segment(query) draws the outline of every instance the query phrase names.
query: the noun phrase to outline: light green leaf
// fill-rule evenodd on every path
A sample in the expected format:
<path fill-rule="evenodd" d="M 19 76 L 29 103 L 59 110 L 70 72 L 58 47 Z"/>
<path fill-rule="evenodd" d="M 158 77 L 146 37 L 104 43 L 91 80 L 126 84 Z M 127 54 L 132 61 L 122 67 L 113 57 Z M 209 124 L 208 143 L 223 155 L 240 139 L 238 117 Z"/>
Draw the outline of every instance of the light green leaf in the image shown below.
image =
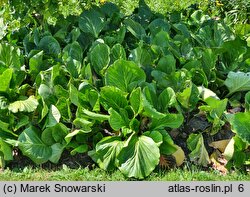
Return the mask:
<path fill-rule="evenodd" d="M 3 155 L 4 160 L 7 161 L 13 160 L 13 156 L 12 149 L 9 144 L 7 144 L 1 137 L 0 140 L 0 151 Z"/>
<path fill-rule="evenodd" d="M 159 148 L 160 146 L 163 142 L 163 137 L 161 133 L 158 131 L 154 130 L 152 131 L 148 131 L 142 134 L 151 138 L 152 138 Z"/>
<path fill-rule="evenodd" d="M 99 34 L 105 26 L 106 24 L 104 16 L 99 12 L 93 9 L 89 10 L 87 10 L 82 13 L 79 20 L 79 28 L 84 32 L 92 34 L 97 39 Z"/>
<path fill-rule="evenodd" d="M 108 67 L 110 60 L 110 50 L 109 46 L 104 43 L 98 43 L 98 44 L 94 46 L 92 50 L 90 52 L 90 60 L 92 68 L 94 69 L 97 74 L 101 75 L 103 74 L 105 69 Z"/>
<path fill-rule="evenodd" d="M 122 60 L 123 59 L 119 60 L 118 60 L 107 69 L 105 76 L 105 83 L 106 85 L 118 87 L 120 89 L 125 92 L 130 92 L 140 83 L 145 81 L 146 80 L 146 76 L 143 70 L 139 68 L 136 64 L 130 61 Z"/>
<path fill-rule="evenodd" d="M 189 155 L 191 161 L 192 161 L 198 164 L 203 166 L 207 166 L 210 162 L 209 156 L 205 146 L 204 144 L 204 140 L 202 134 L 192 134 L 188 137 L 187 142 L 188 147 L 191 152 Z"/>
<path fill-rule="evenodd" d="M 92 112 L 86 109 L 83 109 L 83 113 L 87 115 L 86 117 L 87 117 L 91 119 L 101 121 L 101 122 L 109 119 L 109 115 L 105 115 Z"/>
<path fill-rule="evenodd" d="M 232 131 L 234 131 L 241 139 L 249 144 L 250 144 L 250 112 L 241 112 L 239 113 L 238 113 L 231 115 L 230 120 L 231 121 L 229 121 L 232 127 Z"/>
<path fill-rule="evenodd" d="M 139 86 L 138 88 L 134 89 L 131 93 L 129 99 L 130 103 L 135 115 L 133 116 L 136 116 L 142 112 L 143 108 L 142 96 L 141 89 Z"/>
<path fill-rule="evenodd" d="M 148 176 L 155 168 L 159 162 L 160 154 L 159 148 L 152 138 L 146 136 L 142 136 L 138 137 L 136 135 L 132 134 L 123 147 L 118 156 L 119 164 L 118 162 L 118 167 L 121 172 L 128 177 L 133 177 L 137 178 L 142 179 Z"/>
<path fill-rule="evenodd" d="M 44 126 L 48 127 L 52 127 L 56 125 L 56 124 L 60 122 L 61 115 L 59 111 L 56 106 L 52 105 L 51 105 L 47 119 L 46 125 Z"/>
<path fill-rule="evenodd" d="M 126 54 L 125 50 L 121 44 L 118 43 L 114 45 L 111 50 L 111 54 L 110 52 L 111 56 L 112 62 L 114 62 L 119 59 L 123 59 L 126 60 Z"/>
<path fill-rule="evenodd" d="M 41 164 L 47 162 L 51 156 L 52 152 L 52 151 L 51 147 L 47 145 L 42 141 L 38 135 L 39 131 L 34 127 L 29 127 L 22 132 L 19 137 L 18 140 L 19 141 L 18 146 L 24 155 L 28 157 L 34 162 L 37 164 Z"/>
<path fill-rule="evenodd" d="M 92 130 L 88 131 L 83 130 L 78 129 L 74 130 L 73 132 L 71 132 L 65 136 L 65 140 L 67 143 L 68 144 L 74 136 L 78 135 L 79 134 L 86 134 L 92 132 L 90 131 Z"/>
<path fill-rule="evenodd" d="M 227 77 L 227 78 L 224 83 L 227 87 L 229 91 L 229 92 L 228 96 L 236 92 L 243 91 L 249 91 L 250 89 L 250 72 L 246 73 L 240 72 L 234 72 L 230 71 Z"/>
<path fill-rule="evenodd" d="M 151 130 L 156 129 L 163 129 L 167 127 L 173 128 L 177 128 L 180 127 L 184 120 L 183 115 L 181 114 L 164 114 L 164 116 L 160 118 L 152 118 L 152 121 L 150 127 Z"/>
<path fill-rule="evenodd" d="M 181 104 L 183 107 L 190 111 L 191 111 L 195 108 L 197 103 L 199 100 L 199 91 L 198 89 L 194 84 L 190 83 L 190 86 L 186 88 L 185 88 L 183 92 L 177 94 L 177 99 Z"/>
<path fill-rule="evenodd" d="M 143 114 L 146 116 L 157 119 L 160 119 L 164 117 L 164 114 L 157 111 L 148 101 L 145 97 L 144 95 L 143 98 L 143 106 L 144 110 Z"/>
<path fill-rule="evenodd" d="M 8 108 L 11 112 L 16 113 L 20 111 L 21 112 L 31 112 L 35 111 L 35 110 L 37 107 L 39 103 L 38 102 L 34 96 L 30 96 L 28 99 L 24 100 L 16 101 L 12 103 L 8 106 Z"/>
<path fill-rule="evenodd" d="M 128 116 L 125 110 L 119 110 L 119 113 L 113 109 L 111 107 L 109 110 L 110 117 L 109 119 L 109 123 L 112 129 L 115 129 L 113 130 L 117 131 L 121 128 L 126 126 L 127 128 L 129 125 L 129 121 Z"/>
<path fill-rule="evenodd" d="M 201 98 L 203 101 L 207 99 L 208 97 L 212 97 L 218 100 L 219 100 L 219 99 L 216 94 L 217 93 L 215 93 L 209 89 L 208 89 L 203 86 L 198 86 L 200 87 L 197 87 L 199 91 L 200 97 L 201 95 Z"/>
<path fill-rule="evenodd" d="M 100 167 L 101 168 L 107 170 L 113 170 L 116 168 L 117 164 L 117 156 L 122 148 L 124 143 L 121 139 L 120 137 L 114 137 L 108 136 L 110 137 L 104 137 L 101 141 L 97 143 L 96 148 L 96 152 L 97 158 L 98 156 L 97 162 Z"/>
<path fill-rule="evenodd" d="M 219 100 L 214 98 L 215 97 L 209 97 L 204 101 L 209 105 L 200 106 L 199 109 L 201 109 L 203 111 L 209 112 L 210 116 L 214 119 L 216 118 L 220 118 L 224 113 L 226 109 L 228 99 Z"/>
<path fill-rule="evenodd" d="M 86 144 L 82 144 L 84 145 L 81 145 L 73 149 L 70 153 L 72 155 L 74 155 L 78 153 L 86 153 L 88 150 L 88 145 Z"/>
<path fill-rule="evenodd" d="M 101 88 L 100 97 L 100 101 L 101 103 L 107 111 L 109 108 L 113 108 L 113 109 L 118 111 L 120 108 L 124 108 L 128 105 L 127 98 L 126 100 L 127 93 L 126 93 L 122 91 L 118 88 L 113 86 L 106 86 Z"/>
<path fill-rule="evenodd" d="M 0 75 L 0 92 L 7 92 L 9 90 L 10 84 L 12 78 L 13 70 L 11 69 L 7 69 L 1 74 Z"/>

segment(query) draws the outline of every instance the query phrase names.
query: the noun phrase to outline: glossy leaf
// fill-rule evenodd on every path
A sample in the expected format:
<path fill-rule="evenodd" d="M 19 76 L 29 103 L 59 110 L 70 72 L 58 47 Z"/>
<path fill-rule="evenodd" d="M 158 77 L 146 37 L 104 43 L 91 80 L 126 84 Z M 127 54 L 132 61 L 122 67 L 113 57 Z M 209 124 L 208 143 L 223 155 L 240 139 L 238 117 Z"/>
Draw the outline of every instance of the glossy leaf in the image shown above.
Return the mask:
<path fill-rule="evenodd" d="M 146 136 L 142 136 L 138 137 L 134 135 L 131 135 L 131 136 L 126 142 L 124 146 L 120 152 L 118 156 L 119 164 L 118 162 L 118 167 L 121 172 L 128 177 L 133 177 L 141 179 L 149 175 L 155 168 L 158 163 L 159 163 L 160 153 L 159 149 L 157 145 L 152 138 Z"/>
<path fill-rule="evenodd" d="M 83 12 L 80 17 L 79 22 L 79 28 L 84 32 L 92 34 L 97 39 L 99 34 L 105 26 L 106 25 L 104 16 L 99 12 L 97 10 L 91 9 L 93 10 L 88 10 Z"/>
<path fill-rule="evenodd" d="M 124 143 L 121 139 L 120 137 L 104 137 L 101 141 L 97 143 L 96 148 L 96 153 L 98 157 L 98 158 L 97 162 L 100 167 L 101 168 L 107 170 L 113 170 L 116 168 L 117 164 L 117 157 L 120 152 L 122 148 Z"/>
<path fill-rule="evenodd" d="M 250 90 L 250 73 L 236 72 L 229 72 L 227 78 L 224 83 L 227 87 L 229 90 L 229 95 L 230 95 L 236 92 L 241 91 L 246 91 Z"/>
<path fill-rule="evenodd" d="M 51 156 L 52 152 L 52 151 L 51 147 L 47 145 L 42 141 L 38 135 L 39 131 L 35 128 L 33 127 L 29 127 L 21 133 L 18 139 L 19 143 L 18 142 L 18 146 L 24 155 L 29 157 L 31 160 L 37 164 L 41 164 L 47 162 Z"/>
<path fill-rule="evenodd" d="M 105 76 L 105 83 L 106 85 L 118 87 L 120 89 L 125 92 L 130 92 L 140 83 L 146 80 L 146 76 L 143 70 L 139 68 L 136 64 L 130 61 L 122 60 L 117 60 L 116 62 L 107 69 Z"/>
<path fill-rule="evenodd" d="M 111 86 L 106 86 L 101 88 L 100 96 L 100 100 L 101 104 L 106 108 L 107 111 L 109 108 L 113 108 L 113 109 L 118 111 L 120 108 L 124 108 L 128 105 L 127 98 L 126 100 L 127 93 L 124 92 L 119 89 L 119 88 Z"/>
<path fill-rule="evenodd" d="M 110 60 L 110 49 L 107 45 L 103 43 L 99 43 L 91 50 L 90 55 L 90 59 L 92 68 L 93 68 L 98 75 L 103 74 L 105 69 L 108 67 Z"/>

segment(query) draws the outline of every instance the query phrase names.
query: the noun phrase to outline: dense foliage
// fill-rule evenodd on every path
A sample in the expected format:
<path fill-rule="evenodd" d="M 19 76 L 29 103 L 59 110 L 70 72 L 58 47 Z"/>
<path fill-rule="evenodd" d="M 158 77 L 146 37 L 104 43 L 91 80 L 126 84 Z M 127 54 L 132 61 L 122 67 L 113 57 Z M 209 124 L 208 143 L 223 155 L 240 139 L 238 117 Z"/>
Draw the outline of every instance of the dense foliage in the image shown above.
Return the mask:
<path fill-rule="evenodd" d="M 25 26 L 6 36 L 0 41 L 0 155 L 2 163 L 13 160 L 13 149 L 18 149 L 38 165 L 49 161 L 55 163 L 59 161 L 64 150 L 69 150 L 73 154 L 87 153 L 102 169 L 113 170 L 117 168 L 127 177 L 145 178 L 158 166 L 168 167 L 168 157 L 173 157 L 177 166 L 181 165 L 185 158 L 199 165 L 207 166 L 212 164 L 216 168 L 220 169 L 225 166 L 229 169 L 235 167 L 242 168 L 250 163 L 249 147 L 250 139 L 250 49 L 249 25 L 241 24 L 244 31 L 230 28 L 224 20 L 211 17 L 192 6 L 184 12 L 173 12 L 165 16 L 151 11 L 144 1 L 140 1 L 140 7 L 128 16 L 123 15 L 115 4 L 108 3 L 83 11 L 80 16 L 64 16 L 53 25 Z"/>

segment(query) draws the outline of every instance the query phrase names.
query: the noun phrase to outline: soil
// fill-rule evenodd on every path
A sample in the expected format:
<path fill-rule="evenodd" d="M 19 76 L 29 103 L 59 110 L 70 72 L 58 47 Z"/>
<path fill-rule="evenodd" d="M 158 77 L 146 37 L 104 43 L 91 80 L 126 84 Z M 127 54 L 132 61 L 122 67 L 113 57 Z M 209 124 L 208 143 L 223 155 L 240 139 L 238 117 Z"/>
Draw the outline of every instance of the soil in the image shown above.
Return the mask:
<path fill-rule="evenodd" d="M 63 168 L 63 165 L 66 165 L 68 168 L 73 169 L 77 169 L 80 167 L 85 168 L 83 167 L 88 167 L 91 169 L 94 163 L 90 157 L 86 154 L 81 154 L 71 155 L 70 152 L 66 151 L 64 151 L 61 157 L 61 158 L 57 164 L 55 164 L 51 162 L 47 162 L 43 164 L 39 165 L 37 165 L 32 161 L 28 158 L 20 154 L 19 150 L 15 150 L 14 160 L 6 164 L 6 168 L 8 168 L 12 170 L 19 170 L 23 169 L 28 166 L 29 167 L 34 168 L 41 167 L 42 169 L 53 170 L 59 170 Z"/>

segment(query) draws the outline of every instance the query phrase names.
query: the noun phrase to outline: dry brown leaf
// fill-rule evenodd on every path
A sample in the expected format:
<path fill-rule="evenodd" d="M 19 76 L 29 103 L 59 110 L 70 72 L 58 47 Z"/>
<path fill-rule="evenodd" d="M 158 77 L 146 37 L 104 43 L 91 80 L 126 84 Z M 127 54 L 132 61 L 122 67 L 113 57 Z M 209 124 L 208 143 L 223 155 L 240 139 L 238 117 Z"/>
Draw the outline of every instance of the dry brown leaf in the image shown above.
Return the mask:
<path fill-rule="evenodd" d="M 209 144 L 209 146 L 215 148 L 213 149 L 217 149 L 223 153 L 225 150 L 225 149 L 227 146 L 230 140 L 231 139 L 229 139 L 225 140 L 215 141 Z"/>
<path fill-rule="evenodd" d="M 164 170 L 169 169 L 175 167 L 176 163 L 175 158 L 171 155 L 160 155 L 160 158 L 159 167 Z"/>
<path fill-rule="evenodd" d="M 176 161 L 176 165 L 178 166 L 182 165 L 183 161 L 184 163 L 185 158 L 185 154 L 182 148 L 178 146 L 176 147 L 178 148 L 176 152 L 171 155 L 174 156 Z"/>
<path fill-rule="evenodd" d="M 227 162 L 221 153 L 217 150 L 216 150 L 210 155 L 210 159 L 212 164 L 212 168 L 219 171 L 223 174 L 225 174 L 223 175 L 227 174 L 228 171 L 225 166 Z"/>

